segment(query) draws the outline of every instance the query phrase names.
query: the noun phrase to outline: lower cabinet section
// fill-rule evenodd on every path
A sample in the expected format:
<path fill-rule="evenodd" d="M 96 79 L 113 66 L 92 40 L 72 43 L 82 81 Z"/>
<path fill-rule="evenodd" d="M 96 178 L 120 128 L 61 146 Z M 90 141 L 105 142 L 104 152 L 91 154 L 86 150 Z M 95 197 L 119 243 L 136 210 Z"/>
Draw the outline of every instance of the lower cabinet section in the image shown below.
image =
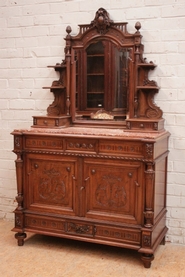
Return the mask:
<path fill-rule="evenodd" d="M 156 139 L 136 139 L 132 140 L 116 138 L 87 137 L 80 136 L 80 138 L 73 136 L 69 137 L 48 135 L 15 133 L 15 147 L 14 151 L 17 155 L 16 166 L 18 194 L 16 198 L 18 203 L 15 213 L 15 235 L 19 246 L 23 245 L 26 237 L 26 232 L 30 232 L 101 244 L 133 249 L 141 253 L 143 262 L 145 267 L 150 267 L 153 259 L 155 250 L 160 243 L 165 240 L 167 229 L 165 225 L 166 205 L 166 184 L 167 152 L 166 142 L 167 134 L 161 135 Z"/>

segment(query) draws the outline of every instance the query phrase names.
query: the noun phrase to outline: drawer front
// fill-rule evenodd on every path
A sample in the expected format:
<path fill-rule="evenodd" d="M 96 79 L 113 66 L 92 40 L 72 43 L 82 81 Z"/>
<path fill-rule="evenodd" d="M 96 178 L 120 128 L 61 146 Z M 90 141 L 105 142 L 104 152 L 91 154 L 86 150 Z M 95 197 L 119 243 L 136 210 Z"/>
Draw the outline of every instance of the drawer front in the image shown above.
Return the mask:
<path fill-rule="evenodd" d="M 96 140 L 86 139 L 77 139 L 69 138 L 67 139 L 66 140 L 66 151 L 84 152 L 87 152 L 96 153 L 97 143 L 97 141 Z"/>
<path fill-rule="evenodd" d="M 96 239 L 100 239 L 118 242 L 125 243 L 129 243 L 138 245 L 140 244 L 140 240 L 141 232 L 138 230 L 129 229 L 123 228 L 110 227 L 102 226 L 96 226 L 96 232 L 95 237 Z"/>
<path fill-rule="evenodd" d="M 25 215 L 25 228 L 28 228 L 33 229 L 50 231 L 58 233 L 63 233 L 64 231 L 64 221 L 63 221 L 60 219 L 52 218 L 48 218 L 43 216 L 31 215 Z"/>
<path fill-rule="evenodd" d="M 46 128 L 48 127 L 52 128 L 65 127 L 69 126 L 70 122 L 70 117 L 68 116 L 59 117 L 55 117 L 43 116 L 45 117 L 40 116 L 37 116 L 33 117 L 33 123 L 34 127 L 42 127 Z"/>
<path fill-rule="evenodd" d="M 139 156 L 143 156 L 143 144 L 140 142 L 136 142 L 120 141 L 114 141 L 100 140 L 99 143 L 99 152 L 103 154 L 107 153 L 108 154 L 124 155 Z"/>
<path fill-rule="evenodd" d="M 38 118 L 34 120 L 34 126 L 43 127 L 49 127 L 58 126 L 58 120 L 57 122 L 55 118 L 48 118 L 50 117 L 46 118 L 41 118 L 43 117 L 39 118 Z"/>
<path fill-rule="evenodd" d="M 25 148 L 36 149 L 48 149 L 55 150 L 53 149 L 62 150 L 63 148 L 63 142 L 61 138 L 48 137 L 48 138 L 44 136 L 42 137 L 38 136 L 40 137 L 26 137 L 25 140 Z"/>
<path fill-rule="evenodd" d="M 71 222 L 65 222 L 65 232 L 71 235 L 75 235 L 89 237 L 93 237 L 95 233 L 96 229 L 94 225 L 87 223 L 82 222 L 84 223 L 82 223 L 70 221 Z"/>

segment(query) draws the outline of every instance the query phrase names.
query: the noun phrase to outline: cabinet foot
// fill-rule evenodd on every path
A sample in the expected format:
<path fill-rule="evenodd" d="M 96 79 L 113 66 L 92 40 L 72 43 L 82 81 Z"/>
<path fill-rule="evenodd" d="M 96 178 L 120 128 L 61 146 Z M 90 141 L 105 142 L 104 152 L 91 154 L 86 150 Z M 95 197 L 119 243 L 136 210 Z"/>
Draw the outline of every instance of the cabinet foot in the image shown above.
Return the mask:
<path fill-rule="evenodd" d="M 154 259 L 154 255 L 152 254 L 142 254 L 141 259 L 143 262 L 145 268 L 150 268 L 151 267 L 151 263 Z"/>
<path fill-rule="evenodd" d="M 23 246 L 24 244 L 24 240 L 27 236 L 26 233 L 19 233 L 19 232 L 15 234 L 15 238 L 17 239 L 18 246 Z"/>

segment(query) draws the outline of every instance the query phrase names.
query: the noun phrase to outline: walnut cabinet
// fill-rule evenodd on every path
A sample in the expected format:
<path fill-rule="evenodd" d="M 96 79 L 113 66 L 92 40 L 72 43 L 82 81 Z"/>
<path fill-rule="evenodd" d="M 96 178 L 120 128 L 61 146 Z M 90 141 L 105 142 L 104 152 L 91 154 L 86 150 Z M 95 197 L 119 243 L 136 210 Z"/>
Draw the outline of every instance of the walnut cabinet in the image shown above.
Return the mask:
<path fill-rule="evenodd" d="M 90 24 L 80 25 L 80 33 L 76 36 L 72 36 L 70 26 L 66 28 L 67 34 L 66 39 L 65 58 L 62 62 L 48 68 L 54 68 L 60 78 L 44 89 L 50 89 L 54 96 L 54 101 L 47 109 L 47 116 L 33 116 L 33 126 L 28 129 L 13 130 L 14 142 L 14 151 L 16 155 L 17 199 L 18 205 L 15 211 L 15 226 L 13 230 L 19 246 L 23 246 L 26 236 L 26 232 L 30 232 L 126 248 L 134 249 L 141 253 L 141 258 L 145 267 L 150 267 L 157 247 L 160 243 L 164 243 L 167 230 L 165 222 L 166 212 L 166 194 L 168 143 L 169 134 L 164 128 L 164 122 L 161 109 L 155 105 L 153 99 L 159 88 L 155 81 L 148 80 L 148 72 L 157 66 L 151 62 L 147 62 L 143 57 L 144 46 L 141 44 L 140 23 L 136 22 L 136 31 L 133 35 L 127 32 L 127 23 L 113 23 L 105 9 L 101 8 L 96 12 L 94 20 Z"/>

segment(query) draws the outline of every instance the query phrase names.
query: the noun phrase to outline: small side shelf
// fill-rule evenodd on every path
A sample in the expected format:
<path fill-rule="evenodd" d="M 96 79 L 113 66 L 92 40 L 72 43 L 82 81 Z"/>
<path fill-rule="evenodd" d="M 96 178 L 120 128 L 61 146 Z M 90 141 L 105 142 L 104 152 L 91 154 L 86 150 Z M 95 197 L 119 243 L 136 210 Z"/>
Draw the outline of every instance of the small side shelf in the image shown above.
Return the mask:
<path fill-rule="evenodd" d="M 57 71 L 59 75 L 59 79 L 52 82 L 53 83 L 49 86 L 44 86 L 43 89 L 48 89 L 53 93 L 54 99 L 52 103 L 47 107 L 47 115 L 43 116 L 33 116 L 33 126 L 31 127 L 40 128 L 62 128 L 70 126 L 71 122 L 71 117 L 69 113 L 70 100 L 69 99 L 69 91 L 67 91 L 67 83 L 69 80 L 67 81 L 67 69 L 69 72 L 69 69 L 65 61 L 61 62 L 63 63 L 58 63 L 55 65 L 49 65 L 46 67 L 55 69 L 55 71 Z"/>
<path fill-rule="evenodd" d="M 66 69 L 66 64 L 58 64 L 54 65 L 50 65 L 46 67 L 51 68 L 53 68 L 57 71 L 62 71 L 60 70 Z"/>
<path fill-rule="evenodd" d="M 53 86 L 43 87 L 43 89 L 65 89 L 65 87 L 61 85 L 57 86 Z"/>
<path fill-rule="evenodd" d="M 150 90 L 148 91 L 154 90 L 158 90 L 161 88 L 157 86 L 137 86 L 137 90 L 141 90 L 139 89 L 144 90 Z"/>
<path fill-rule="evenodd" d="M 139 67 L 143 67 L 153 69 L 158 66 L 152 62 L 148 63 L 138 63 L 137 66 Z"/>

